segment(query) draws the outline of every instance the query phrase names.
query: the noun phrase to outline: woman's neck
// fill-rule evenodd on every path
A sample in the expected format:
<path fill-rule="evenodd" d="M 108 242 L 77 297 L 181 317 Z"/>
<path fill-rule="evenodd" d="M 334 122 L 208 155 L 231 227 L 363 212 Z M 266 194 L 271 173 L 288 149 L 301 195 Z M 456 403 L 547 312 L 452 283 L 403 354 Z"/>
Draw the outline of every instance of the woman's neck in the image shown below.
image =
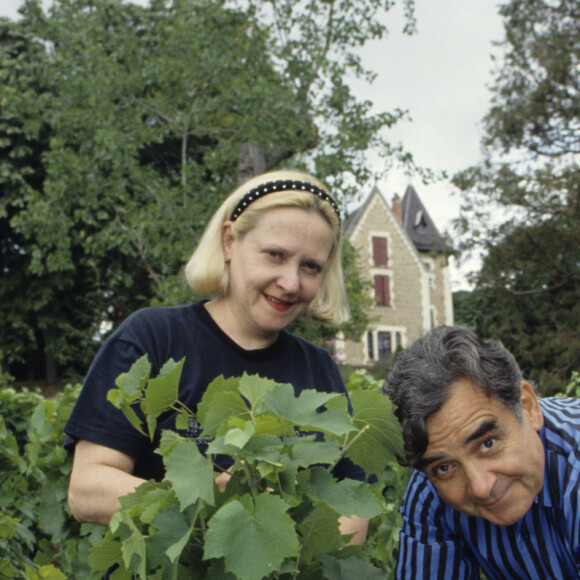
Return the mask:
<path fill-rule="evenodd" d="M 239 316 L 230 306 L 229 300 L 223 297 L 218 297 L 204 303 L 204 306 L 214 321 L 223 332 L 233 341 L 245 350 L 257 350 L 266 348 L 270 346 L 278 339 L 278 333 L 263 333 L 258 330 L 254 333 L 248 332 L 248 330 L 243 328 L 239 321 Z"/>

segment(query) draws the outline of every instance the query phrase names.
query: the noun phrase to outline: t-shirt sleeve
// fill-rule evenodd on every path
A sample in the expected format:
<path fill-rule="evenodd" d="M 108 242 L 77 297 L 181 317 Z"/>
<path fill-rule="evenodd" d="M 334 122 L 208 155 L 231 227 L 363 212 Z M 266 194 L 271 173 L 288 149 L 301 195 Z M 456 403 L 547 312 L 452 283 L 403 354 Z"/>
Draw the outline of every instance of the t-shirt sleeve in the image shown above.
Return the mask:
<path fill-rule="evenodd" d="M 399 539 L 399 551 L 396 574 L 397 580 L 430 580 L 434 578 L 452 578 L 456 580 L 475 580 L 479 578 L 479 565 L 464 548 L 463 542 L 444 524 L 443 505 L 427 478 L 421 472 L 413 471 L 408 488 L 402 503 L 401 511 L 403 518 Z"/>
<path fill-rule="evenodd" d="M 64 445 L 70 450 L 78 439 L 82 439 L 117 450 L 137 458 L 151 448 L 150 439 L 140 433 L 128 421 L 120 410 L 107 400 L 107 392 L 115 387 L 116 378 L 122 373 L 129 371 L 133 363 L 145 353 L 133 342 L 123 339 L 123 334 L 114 334 L 103 346 L 95 358 L 88 372 L 79 396 L 65 427 L 66 440 Z"/>

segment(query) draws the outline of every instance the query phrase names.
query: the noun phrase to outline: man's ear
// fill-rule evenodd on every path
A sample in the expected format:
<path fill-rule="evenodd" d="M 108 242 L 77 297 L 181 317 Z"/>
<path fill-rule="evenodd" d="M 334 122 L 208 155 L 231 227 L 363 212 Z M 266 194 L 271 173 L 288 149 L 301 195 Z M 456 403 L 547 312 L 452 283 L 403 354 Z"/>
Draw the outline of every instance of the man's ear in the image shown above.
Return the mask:
<path fill-rule="evenodd" d="M 232 221 L 227 221 L 223 223 L 222 232 L 222 242 L 225 261 L 227 264 L 231 259 L 231 254 L 233 243 L 235 239 L 232 232 Z"/>
<path fill-rule="evenodd" d="M 543 415 L 534 389 L 530 383 L 526 381 L 522 381 L 521 386 L 521 400 L 523 412 L 528 419 L 530 423 L 536 431 L 539 431 L 543 425 Z"/>

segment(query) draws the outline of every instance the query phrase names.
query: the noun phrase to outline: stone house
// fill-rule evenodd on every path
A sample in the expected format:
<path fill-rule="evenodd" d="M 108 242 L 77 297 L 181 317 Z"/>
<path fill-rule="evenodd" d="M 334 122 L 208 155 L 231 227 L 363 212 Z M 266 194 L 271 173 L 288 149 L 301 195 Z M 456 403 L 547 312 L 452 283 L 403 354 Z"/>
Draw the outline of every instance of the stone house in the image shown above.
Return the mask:
<path fill-rule="evenodd" d="M 403 200 L 396 193 L 390 207 L 377 187 L 373 189 L 363 205 L 352 214 L 345 224 L 345 235 L 358 251 L 362 276 L 371 281 L 374 287 L 375 304 L 371 314 L 373 321 L 360 342 L 338 340 L 335 345 L 337 358 L 348 365 L 371 367 L 379 361 L 388 359 L 400 345 L 404 348 L 431 328 L 440 324 L 453 324 L 453 307 L 448 262 L 449 250 L 413 187 L 408 185 Z"/>

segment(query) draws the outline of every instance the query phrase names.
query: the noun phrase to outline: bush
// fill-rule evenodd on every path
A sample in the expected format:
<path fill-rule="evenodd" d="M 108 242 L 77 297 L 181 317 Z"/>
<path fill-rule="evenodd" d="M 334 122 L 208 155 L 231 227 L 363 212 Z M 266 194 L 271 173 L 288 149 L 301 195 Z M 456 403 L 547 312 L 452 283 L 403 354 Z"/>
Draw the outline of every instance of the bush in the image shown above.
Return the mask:
<path fill-rule="evenodd" d="M 63 428 L 78 394 L 79 386 L 69 386 L 55 398 L 46 400 L 40 392 L 26 390 L 19 392 L 9 386 L 0 390 L 0 580 L 15 578 L 27 580 L 61 580 L 100 576 L 98 568 L 105 568 L 111 563 L 111 547 L 120 561 L 128 554 L 131 572 L 124 576 L 121 569 L 116 572 L 118 578 L 128 577 L 151 568 L 175 569 L 175 562 L 202 556 L 208 530 L 213 529 L 219 540 L 213 544 L 226 554 L 203 562 L 200 567 L 210 566 L 199 578 L 224 580 L 237 577 L 224 570 L 229 545 L 218 538 L 230 524 L 220 531 L 218 512 L 227 505 L 250 506 L 244 495 L 253 497 L 250 486 L 259 497 L 269 497 L 267 509 L 285 521 L 286 530 L 299 528 L 303 533 L 317 500 L 309 499 L 300 507 L 301 486 L 312 485 L 315 480 L 301 475 L 301 483 L 291 491 L 298 502 L 287 511 L 292 522 L 279 510 L 282 501 L 288 501 L 289 494 L 265 492 L 282 472 L 268 454 L 254 464 L 246 462 L 246 470 L 240 464 L 227 493 L 216 496 L 215 506 L 204 506 L 206 518 L 199 542 L 185 525 L 194 521 L 195 503 L 183 507 L 184 498 L 196 489 L 190 480 L 183 486 L 184 465 L 178 460 L 184 441 L 170 435 L 164 447 L 170 466 L 177 461 L 165 481 L 159 484 L 147 484 L 123 500 L 125 507 L 115 518 L 109 531 L 100 526 L 76 523 L 70 515 L 66 502 L 71 459 L 63 449 Z M 363 548 L 341 547 L 337 550 L 316 546 L 309 551 L 311 574 L 301 573 L 302 578 L 392 578 L 396 560 L 400 519 L 399 507 L 410 472 L 391 459 L 377 472 L 377 481 L 366 486 L 374 498 L 376 515 L 370 519 L 367 541 Z M 374 423 L 375 404 L 368 405 L 367 393 L 383 408 L 384 398 L 374 399 L 383 383 L 359 369 L 351 375 L 347 384 L 354 404 L 353 426 Z M 239 454 L 241 442 L 247 435 L 239 425 L 218 436 L 220 445 L 234 445 L 234 455 Z M 317 517 L 329 525 L 335 525 L 336 507 L 322 507 L 319 501 Z M 560 396 L 580 397 L 580 374 L 576 373 Z M 396 428 L 390 415 L 381 430 Z M 230 395 L 241 386 L 237 380 L 230 384 Z M 341 501 L 353 507 L 357 503 L 343 496 Z M 280 566 L 278 578 L 290 577 Z M 143 547 L 144 561 L 139 560 L 139 546 Z M 212 466 L 206 473 L 213 485 Z M 263 542 L 273 544 L 269 533 Z M 185 577 L 196 578 L 189 570 Z M 256 577 L 241 573 L 240 578 Z M 365 447 L 362 435 L 357 441 Z M 273 533 L 279 533 L 280 526 L 276 525 Z M 331 517 L 325 521 L 323 511 Z M 166 576 L 148 575 L 153 578 Z"/>
<path fill-rule="evenodd" d="M 30 580 L 50 579 L 55 580 L 89 576 L 88 559 L 88 548 L 100 538 L 90 535 L 96 526 L 82 526 L 73 520 L 68 510 L 66 498 L 71 461 L 63 447 L 63 427 L 78 393 L 78 388 L 68 385 L 57 398 L 46 401 L 39 392 L 25 390 L 18 392 L 12 388 L 0 389 L 0 486 L 2 492 L 0 502 L 0 579 L 16 578 Z"/>
<path fill-rule="evenodd" d="M 5 388 L 0 390 L 0 579 L 51 580 L 97 577 L 114 561 L 129 565 L 126 575 L 121 567 L 114 573 L 116 577 L 164 578 L 170 569 L 183 571 L 188 562 L 200 562 L 199 578 L 255 578 L 266 569 L 256 572 L 253 567 L 262 565 L 254 556 L 249 563 L 250 571 L 238 569 L 229 543 L 220 536 L 232 524 L 227 510 L 245 510 L 251 505 L 265 509 L 272 524 L 258 552 L 246 549 L 247 554 L 256 553 L 278 557 L 278 571 L 267 577 L 290 578 L 288 555 L 298 549 L 296 543 L 310 530 L 316 541 L 305 550 L 301 543 L 301 576 L 320 579 L 337 577 L 338 571 L 351 577 L 390 578 L 396 557 L 400 499 L 406 484 L 407 473 L 391 457 L 400 444 L 398 426 L 391 415 L 388 400 L 380 394 L 380 384 L 363 371 L 355 371 L 347 382 L 356 413 L 349 419 L 340 397 L 311 392 L 318 401 L 302 402 L 287 397 L 286 404 L 310 419 L 304 423 L 319 421 L 325 414 L 312 414 L 313 405 L 324 401 L 335 418 L 323 429 L 331 440 L 344 428 L 351 431 L 344 446 L 312 441 L 307 437 L 286 437 L 283 455 L 292 456 L 315 449 L 320 463 L 335 459 L 346 448 L 368 468 L 381 464 L 376 483 L 335 482 L 321 466 L 304 469 L 313 458 L 301 459 L 300 476 L 285 458 L 284 470 L 271 455 L 271 450 L 262 450 L 262 458 L 251 458 L 247 453 L 242 467 L 240 440 L 257 441 L 256 433 L 248 435 L 243 426 L 234 420 L 222 434 L 218 426 L 227 422 L 221 415 L 215 424 L 215 445 L 227 446 L 239 463 L 225 494 L 216 495 L 214 504 L 197 501 L 188 505 L 187 495 L 197 488 L 190 478 L 199 475 L 184 467 L 179 454 L 196 446 L 172 434 L 166 434 L 163 448 L 169 469 L 165 482 L 147 484 L 123 500 L 125 508 L 116 516 L 108 531 L 101 526 L 80 524 L 71 517 L 66 501 L 71 459 L 63 447 L 63 428 L 81 387 L 68 385 L 56 398 L 45 399 L 40 392 Z M 368 541 L 364 547 L 350 547 L 336 532 L 336 516 L 342 511 L 357 511 L 370 518 Z M 226 382 L 227 398 L 240 388 L 248 395 L 257 390 L 265 396 L 270 389 L 284 386 L 248 378 Z M 225 407 L 207 402 L 220 395 L 214 385 L 207 393 L 204 420 L 215 420 L 214 411 Z M 283 430 L 300 422 L 294 417 L 283 419 L 288 410 L 279 409 L 275 420 L 283 422 Z M 340 492 L 336 499 L 322 502 L 315 487 L 323 485 L 322 495 Z M 214 550 L 214 557 L 207 561 L 197 560 L 207 544 Z M 159 404 L 159 389 L 149 401 L 149 415 L 163 411 L 151 407 Z M 287 553 L 271 537 L 285 530 Z M 213 487 L 213 466 L 210 459 L 205 474 Z M 200 523 L 201 537 L 190 525 Z M 229 523 L 220 531 L 220 517 Z M 233 567 L 238 575 L 225 571 L 225 566 Z M 264 549 L 275 544 L 274 555 Z M 263 414 L 263 426 L 271 421 Z M 190 569 L 185 577 L 195 578 Z M 289 480 L 285 471 L 295 473 Z M 207 461 L 201 456 L 194 461 Z"/>
<path fill-rule="evenodd" d="M 402 448 L 401 434 L 389 400 L 379 392 L 377 383 L 359 372 L 353 376 L 351 395 L 353 414 L 349 415 L 343 395 L 305 390 L 296 398 L 293 387 L 255 376 L 226 379 L 219 377 L 205 391 L 196 413 L 176 404 L 182 362 L 168 361 L 158 377 L 150 378 L 150 366 L 145 357 L 117 380 L 118 389 L 109 390 L 108 399 L 125 413 L 128 420 L 143 433 L 154 433 L 157 418 L 172 409 L 178 412 L 176 424 L 183 431 L 193 422 L 203 427 L 203 437 L 210 439 L 206 456 L 201 453 L 195 440 L 164 430 L 159 450 L 165 462 L 166 476 L 160 484 L 148 482 L 120 500 L 123 508 L 113 516 L 108 532 L 91 557 L 93 571 L 103 571 L 115 564 L 115 579 L 181 578 L 258 580 L 279 578 L 330 579 L 347 577 L 383 579 L 393 560 L 393 524 L 397 524 L 398 506 L 392 496 L 400 491 L 400 471 L 385 467 Z M 364 547 L 348 545 L 338 528 L 338 517 L 356 515 L 373 520 L 374 541 Z M 368 475 L 380 471 L 379 483 L 335 479 L 330 470 L 345 457 L 363 467 Z M 219 494 L 214 480 L 216 466 L 211 458 L 225 454 L 233 460 L 226 489 Z M 147 421 L 142 423 L 135 408 L 139 407 Z"/>

